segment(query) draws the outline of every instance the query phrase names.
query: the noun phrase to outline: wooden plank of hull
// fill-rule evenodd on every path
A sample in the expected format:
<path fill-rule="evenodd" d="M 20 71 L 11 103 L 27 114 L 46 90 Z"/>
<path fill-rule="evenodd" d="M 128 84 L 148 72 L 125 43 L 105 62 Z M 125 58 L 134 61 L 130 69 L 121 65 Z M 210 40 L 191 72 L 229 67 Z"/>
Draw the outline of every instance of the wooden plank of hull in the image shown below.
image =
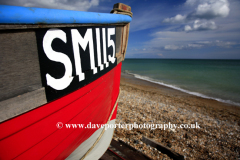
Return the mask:
<path fill-rule="evenodd" d="M 21 115 L 0 124 L 0 159 L 34 159 L 38 158 L 51 159 L 60 159 L 67 158 L 76 148 L 93 134 L 97 129 L 56 129 L 56 123 L 58 122 L 76 124 L 87 124 L 90 122 L 98 124 L 102 124 L 106 123 L 112 108 L 117 98 L 119 91 L 121 67 L 121 62 L 112 70 L 95 81 L 84 87 L 64 97 Z"/>
<path fill-rule="evenodd" d="M 15 116 L 23 113 L 27 111 L 25 110 L 31 110 L 36 108 L 36 106 L 40 106 L 46 103 L 47 103 L 46 97 L 45 94 L 45 89 L 43 86 L 42 88 L 29 92 L 23 94 L 0 102 L 0 113 L 3 113 L 1 114 L 0 115 L 0 122 L 1 122 Z"/>
<path fill-rule="evenodd" d="M 42 87 L 41 79 L 40 74 L 40 70 L 38 56 L 37 44 L 35 34 L 36 33 L 32 31 L 14 32 L 5 31 L 0 34 L 0 46 L 1 50 L 0 59 L 0 85 L 1 83 L 0 90 L 0 101 L 2 101 L 19 95 L 39 89 Z"/>

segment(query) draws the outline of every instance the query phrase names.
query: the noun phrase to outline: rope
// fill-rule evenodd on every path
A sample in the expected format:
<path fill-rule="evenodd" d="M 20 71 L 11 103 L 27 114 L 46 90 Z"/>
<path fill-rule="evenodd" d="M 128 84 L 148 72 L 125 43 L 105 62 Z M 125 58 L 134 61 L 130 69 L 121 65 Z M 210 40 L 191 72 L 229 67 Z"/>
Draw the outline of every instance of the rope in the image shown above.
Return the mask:
<path fill-rule="evenodd" d="M 86 157 L 92 150 L 97 144 L 103 135 L 105 131 L 106 125 L 105 125 L 100 135 L 93 145 L 85 154 L 80 160 L 82 160 L 86 158 Z M 112 116 L 114 112 L 117 105 L 117 101 L 118 102 L 121 90 L 119 87 L 119 93 L 117 99 L 111 112 L 110 115 L 106 124 L 108 124 L 109 123 Z"/>
<path fill-rule="evenodd" d="M 130 15 L 128 16 L 132 17 L 133 13 L 130 11 L 123 10 L 118 8 L 114 8 L 110 13 L 114 13 L 119 14 Z"/>

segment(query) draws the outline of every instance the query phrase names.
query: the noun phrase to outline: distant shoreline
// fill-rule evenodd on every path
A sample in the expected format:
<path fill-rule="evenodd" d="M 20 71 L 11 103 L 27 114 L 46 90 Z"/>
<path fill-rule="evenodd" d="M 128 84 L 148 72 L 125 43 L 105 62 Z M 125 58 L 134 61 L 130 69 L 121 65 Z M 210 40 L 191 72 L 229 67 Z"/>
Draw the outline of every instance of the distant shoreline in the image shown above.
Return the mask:
<path fill-rule="evenodd" d="M 199 102 L 203 102 L 207 104 L 211 104 L 211 108 L 212 107 L 216 109 L 225 109 L 230 111 L 234 113 L 238 113 L 240 116 L 240 106 L 233 104 L 216 100 L 217 99 L 207 98 L 191 94 L 188 93 L 168 86 L 157 83 L 155 83 L 142 79 L 141 79 L 134 77 L 134 75 L 122 72 L 121 75 L 121 84 L 125 84 L 133 86 L 145 90 L 157 92 L 161 92 L 161 94 L 165 94 L 171 96 L 177 96 L 183 98 L 198 100 Z"/>
<path fill-rule="evenodd" d="M 240 107 L 240 103 L 234 102 L 230 100 L 226 100 L 219 98 L 206 96 L 206 95 L 196 92 L 189 91 L 178 87 L 175 87 L 175 86 L 162 83 L 152 80 L 144 78 L 144 76 L 142 76 L 135 74 L 129 72 L 129 74 L 126 70 L 121 73 L 123 74 L 132 76 L 137 79 L 138 79 L 159 85 L 160 85 L 171 88 L 172 89 L 179 91 L 195 96 L 202 98 L 213 100 L 217 100 L 216 101 L 228 104 L 235 106 L 236 106 Z"/>

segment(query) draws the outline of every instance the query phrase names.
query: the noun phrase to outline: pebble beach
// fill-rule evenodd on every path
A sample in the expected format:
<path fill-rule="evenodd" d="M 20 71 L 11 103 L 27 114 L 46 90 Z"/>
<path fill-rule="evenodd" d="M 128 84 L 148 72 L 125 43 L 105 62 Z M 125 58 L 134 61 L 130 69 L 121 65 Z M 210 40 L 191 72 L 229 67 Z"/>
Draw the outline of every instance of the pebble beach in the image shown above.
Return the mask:
<path fill-rule="evenodd" d="M 125 128 L 116 128 L 113 137 L 116 140 L 121 140 L 153 159 L 171 159 L 170 157 L 154 148 L 142 142 L 142 136 L 152 139 L 157 142 L 184 156 L 184 159 L 234 159 L 238 160 L 240 157 L 240 107 L 216 101 L 216 100 L 202 98 L 169 88 L 161 85 L 138 79 L 131 75 L 122 72 L 120 85 L 121 91 L 118 103 L 118 111 L 116 120 L 116 124 L 120 123 L 121 124 L 170 124 L 199 124 L 200 128 L 165 128 L 167 129 L 159 128 L 155 129 L 145 128 L 134 128 L 130 130 Z"/>

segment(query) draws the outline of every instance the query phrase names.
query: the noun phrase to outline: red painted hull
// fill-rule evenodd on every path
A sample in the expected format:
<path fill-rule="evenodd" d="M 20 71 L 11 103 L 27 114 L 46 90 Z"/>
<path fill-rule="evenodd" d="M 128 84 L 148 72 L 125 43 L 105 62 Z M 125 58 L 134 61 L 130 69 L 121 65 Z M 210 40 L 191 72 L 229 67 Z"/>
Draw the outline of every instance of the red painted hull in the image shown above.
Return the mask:
<path fill-rule="evenodd" d="M 62 122 L 64 124 L 85 124 L 85 126 L 90 122 L 93 124 L 106 124 L 119 93 L 121 70 L 121 62 L 117 66 L 107 73 L 93 82 L 61 98 L 23 114 L 1 123 L 0 124 L 0 159 L 65 159 L 80 145 L 92 135 L 98 128 L 92 129 L 86 129 L 82 128 L 70 129 L 63 128 L 59 130 L 56 126 L 57 122 Z M 116 114 L 117 108 L 116 108 L 111 118 L 111 120 L 116 118 Z"/>

